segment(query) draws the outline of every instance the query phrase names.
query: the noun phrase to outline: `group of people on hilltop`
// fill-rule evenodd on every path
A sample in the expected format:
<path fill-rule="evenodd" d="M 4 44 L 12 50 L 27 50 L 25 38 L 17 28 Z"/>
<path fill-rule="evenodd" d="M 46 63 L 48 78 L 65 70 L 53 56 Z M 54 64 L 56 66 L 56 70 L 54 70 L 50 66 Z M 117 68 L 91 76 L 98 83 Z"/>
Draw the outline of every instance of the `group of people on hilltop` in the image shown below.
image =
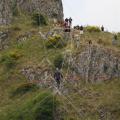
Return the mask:
<path fill-rule="evenodd" d="M 58 90 L 61 86 L 61 84 L 63 77 L 61 70 L 58 68 L 57 67 L 54 73 L 54 80 L 55 80 L 57 84 L 57 85 Z M 71 17 L 69 19 L 67 18 L 64 20 L 62 25 L 64 26 L 64 32 L 71 32 L 72 25 L 72 21 L 73 21 Z M 77 25 L 79 26 L 74 26 L 73 30 L 74 29 L 75 30 L 79 30 L 81 35 L 84 34 L 84 28 L 85 30 L 84 26 L 80 25 L 82 26 Z M 115 34 L 113 38 L 113 42 L 112 40 L 113 44 L 116 44 L 116 40 L 118 39 L 118 36 Z M 101 32 L 104 32 L 105 30 L 104 26 L 102 25 L 100 28 Z M 92 43 L 92 40 L 89 40 L 89 45 L 93 44 Z"/>
<path fill-rule="evenodd" d="M 84 28 L 81 24 L 81 26 L 78 25 L 73 27 L 75 28 L 73 29 L 80 30 L 80 34 L 83 34 L 84 32 Z"/>
<path fill-rule="evenodd" d="M 57 88 L 60 89 L 61 85 L 61 82 L 63 78 L 63 76 L 60 69 L 58 68 L 57 67 L 54 73 L 54 80 L 55 80 L 57 84 Z M 72 25 L 72 21 L 73 21 L 71 17 L 70 18 L 66 18 L 63 22 L 64 30 L 64 32 L 71 32 Z M 81 35 L 84 34 L 84 28 L 81 24 L 81 26 L 77 25 L 79 26 L 75 26 L 74 29 L 79 30 L 80 30 L 80 33 Z M 104 27 L 102 25 L 101 30 L 102 31 L 104 31 Z M 92 42 L 90 39 L 89 44 L 92 44 Z"/>
<path fill-rule="evenodd" d="M 80 34 L 83 34 L 84 32 L 84 28 L 81 24 L 81 26 L 78 25 L 73 27 L 75 28 L 73 29 L 80 30 Z M 101 31 L 104 32 L 104 26 L 102 25 L 101 27 Z"/>
<path fill-rule="evenodd" d="M 71 31 L 72 23 L 72 18 L 70 16 L 69 20 L 67 17 L 64 21 L 64 32 L 70 32 Z"/>

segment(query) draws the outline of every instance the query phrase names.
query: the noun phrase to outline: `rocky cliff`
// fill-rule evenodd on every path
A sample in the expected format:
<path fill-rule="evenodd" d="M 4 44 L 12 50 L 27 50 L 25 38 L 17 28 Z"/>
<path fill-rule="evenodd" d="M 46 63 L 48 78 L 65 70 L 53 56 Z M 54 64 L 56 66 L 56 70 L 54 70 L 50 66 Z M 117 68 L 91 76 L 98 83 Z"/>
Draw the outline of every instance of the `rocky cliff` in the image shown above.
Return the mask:
<path fill-rule="evenodd" d="M 87 81 L 85 82 L 90 82 L 95 83 L 93 82 L 98 82 L 106 80 L 112 80 L 110 79 L 120 78 L 120 56 L 119 52 L 116 52 L 110 49 L 101 47 L 100 46 L 92 45 L 94 46 L 89 46 L 84 48 L 83 52 L 79 53 L 77 53 L 77 55 L 72 56 L 72 59 L 71 56 L 67 57 L 67 61 L 73 70 L 85 80 Z"/>
<path fill-rule="evenodd" d="M 12 13 L 11 8 L 12 8 L 11 3 L 11 1 L 4 0 L 0 0 L 0 24 L 6 24 L 11 22 L 12 17 Z"/>
<path fill-rule="evenodd" d="M 25 12 L 26 13 L 30 13 L 30 14 L 34 12 L 34 11 L 39 12 L 42 14 L 43 14 L 51 18 L 55 18 L 59 20 L 62 20 L 63 18 L 63 10 L 62 1 L 60 0 L 8 0 L 10 1 L 6 0 L 0 0 L 0 24 L 7 24 L 11 22 L 13 17 L 16 12 L 21 12 L 21 13 Z"/>
<path fill-rule="evenodd" d="M 7 48 L 9 44 L 9 40 L 8 36 L 9 32 L 8 31 L 4 32 L 1 32 L 0 30 L 0 50 Z"/>

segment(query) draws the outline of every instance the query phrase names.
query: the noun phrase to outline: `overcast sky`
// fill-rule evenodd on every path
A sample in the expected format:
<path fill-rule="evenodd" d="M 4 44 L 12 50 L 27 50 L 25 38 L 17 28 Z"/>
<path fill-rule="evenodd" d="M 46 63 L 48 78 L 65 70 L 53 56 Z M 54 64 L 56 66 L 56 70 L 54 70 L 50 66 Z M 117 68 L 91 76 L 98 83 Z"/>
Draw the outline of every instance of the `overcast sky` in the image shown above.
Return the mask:
<path fill-rule="evenodd" d="M 75 25 L 79 24 L 80 25 L 97 25 L 99 26 L 104 25 L 106 29 L 108 29 L 110 31 L 120 31 L 120 0 L 61 0 L 63 1 L 64 9 L 64 16 L 66 17 L 70 17 L 70 15 L 73 19 L 74 20 L 73 23 Z"/>

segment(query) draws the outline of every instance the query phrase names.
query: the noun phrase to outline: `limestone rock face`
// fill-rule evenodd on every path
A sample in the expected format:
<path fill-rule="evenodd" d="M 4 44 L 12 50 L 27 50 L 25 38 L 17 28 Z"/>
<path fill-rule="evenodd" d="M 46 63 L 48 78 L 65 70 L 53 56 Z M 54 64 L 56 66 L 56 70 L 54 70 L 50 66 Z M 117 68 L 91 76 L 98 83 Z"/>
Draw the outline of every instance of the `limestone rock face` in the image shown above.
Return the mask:
<path fill-rule="evenodd" d="M 9 42 L 8 32 L 9 33 L 7 30 L 6 32 L 0 31 L 0 51 L 6 48 L 8 48 Z"/>
<path fill-rule="evenodd" d="M 47 85 L 48 86 L 53 84 L 51 83 L 53 79 L 52 77 L 52 73 L 53 74 L 51 69 L 49 68 L 43 68 L 36 66 L 38 67 L 33 66 L 29 66 L 24 68 L 21 70 L 22 75 L 24 75 L 27 79 L 28 80 L 31 82 L 34 82 L 40 85 L 41 86 L 46 86 Z"/>
<path fill-rule="evenodd" d="M 10 1 L 6 0 L 0 0 L 0 24 L 7 24 L 11 22 L 13 15 L 16 10 L 23 12 L 26 12 L 31 14 L 32 13 L 35 11 L 40 12 L 40 13 L 45 15 L 49 17 L 50 18 L 56 18 L 58 20 L 62 20 L 63 18 L 63 10 L 62 1 L 60 0 L 8 0 Z"/>
<path fill-rule="evenodd" d="M 116 78 L 120 78 L 120 55 L 119 51 L 118 53 L 109 49 L 100 47 L 98 46 L 88 46 L 90 47 L 86 47 L 83 52 L 76 55 L 72 58 L 67 57 L 67 60 L 70 65 L 74 71 L 80 75 L 86 82 L 93 82 L 113 79 Z"/>
<path fill-rule="evenodd" d="M 11 0 L 7 1 L 9 0 L 0 0 L 0 24 L 9 24 L 11 21 L 12 17 L 12 13 L 11 9 L 12 5 L 11 7 L 12 3 Z"/>

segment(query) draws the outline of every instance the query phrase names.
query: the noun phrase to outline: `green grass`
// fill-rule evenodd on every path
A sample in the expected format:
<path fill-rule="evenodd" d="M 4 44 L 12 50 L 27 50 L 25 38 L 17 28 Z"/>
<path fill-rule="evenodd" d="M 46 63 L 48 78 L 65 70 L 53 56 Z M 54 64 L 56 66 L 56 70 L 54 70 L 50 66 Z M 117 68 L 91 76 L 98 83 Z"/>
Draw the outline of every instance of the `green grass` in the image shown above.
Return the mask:
<path fill-rule="evenodd" d="M 52 93 L 45 89 L 44 90 L 38 89 L 34 89 L 34 87 L 30 87 L 26 91 L 26 87 L 20 87 L 28 82 L 28 81 L 25 77 L 21 75 L 20 70 L 27 66 L 41 66 L 41 62 L 45 57 L 51 61 L 53 67 L 57 56 L 64 53 L 68 50 L 72 50 L 74 52 L 81 52 L 88 43 L 89 40 L 92 40 L 93 44 L 95 44 L 115 50 L 120 50 L 120 47 L 112 46 L 112 42 L 113 34 L 108 32 L 103 33 L 99 32 L 91 32 L 93 33 L 86 32 L 81 38 L 82 45 L 80 47 L 78 51 L 76 51 L 75 47 L 71 47 L 69 42 L 65 48 L 58 48 L 46 49 L 44 52 L 43 39 L 38 35 L 39 27 L 33 26 L 32 21 L 30 16 L 24 16 L 15 18 L 13 23 L 9 26 L 4 27 L 0 27 L 0 30 L 4 30 L 9 29 L 10 31 L 10 46 L 7 50 L 0 51 L 0 59 L 3 59 L 0 62 L 0 120 L 43 120 L 54 120 L 52 112 L 53 110 L 52 106 L 53 98 Z M 99 115 L 98 110 L 102 107 L 107 109 L 107 113 L 108 119 L 105 120 L 111 120 L 109 119 L 112 113 L 113 120 L 120 120 L 120 115 L 119 117 L 120 111 L 120 92 L 119 94 L 120 88 L 120 80 L 111 80 L 111 81 L 99 84 L 91 85 L 89 84 L 87 85 L 81 82 L 75 86 L 70 84 L 64 86 L 72 90 L 69 95 L 64 96 L 71 99 L 70 101 L 78 108 L 83 110 L 83 119 L 79 116 L 71 105 L 67 99 L 62 96 L 57 95 L 55 99 L 59 101 L 60 107 L 56 101 L 54 106 L 58 105 L 61 112 L 61 119 L 66 120 L 98 120 Z M 29 31 L 36 32 L 32 36 L 25 41 L 18 44 L 15 39 Z M 47 26 L 43 27 L 42 26 L 41 31 L 44 32 L 49 32 L 50 25 Z M 11 63 L 16 63 L 9 70 L 7 65 Z M 49 95 L 49 97 L 41 104 L 41 100 Z M 48 63 L 44 62 L 42 65 L 48 66 Z M 12 93 L 16 93 L 14 97 L 10 97 Z M 81 93 L 76 92 L 79 90 Z M 46 116 L 50 116 L 47 119 Z M 120 41 L 120 36 L 119 39 Z"/>
<path fill-rule="evenodd" d="M 49 92 L 45 91 L 47 92 L 42 92 L 39 91 L 40 93 L 37 92 L 37 94 L 35 93 L 30 95 L 32 96 L 27 95 L 27 97 L 23 96 L 25 97 L 19 97 L 19 99 L 17 98 L 11 100 L 15 101 L 9 105 L 7 105 L 7 106 L 0 109 L 1 110 L 0 115 L 0 119 L 3 120 L 53 120 L 53 95 Z M 55 99 L 54 104 L 54 109 L 56 109 L 56 108 L 58 104 L 58 103 Z M 17 99 L 19 100 L 16 100 Z M 25 100 L 22 100 L 23 99 Z"/>
<path fill-rule="evenodd" d="M 71 88 L 69 89 L 74 89 L 72 90 L 77 92 L 70 92 L 70 94 L 65 96 L 68 100 L 67 100 L 62 96 L 59 98 L 62 104 L 62 106 L 61 104 L 62 109 L 66 108 L 66 111 L 70 114 L 65 114 L 66 119 L 64 120 L 67 120 L 67 118 L 75 120 L 77 120 L 77 118 L 79 118 L 78 120 L 98 120 L 99 118 L 99 112 L 101 108 L 104 109 L 105 109 L 106 119 L 104 120 L 108 120 L 112 118 L 112 116 L 114 120 L 119 120 L 120 118 L 119 113 L 120 115 L 120 91 L 120 81 L 118 80 L 114 80 L 109 82 L 99 84 L 89 85 L 91 84 L 85 85 L 87 84 L 82 84 L 76 87 L 75 86 L 71 84 L 69 87 Z M 82 115 L 81 116 L 75 111 L 77 110 L 77 111 L 81 110 Z M 76 110 L 75 110 L 71 104 L 72 103 L 76 109 Z"/>

